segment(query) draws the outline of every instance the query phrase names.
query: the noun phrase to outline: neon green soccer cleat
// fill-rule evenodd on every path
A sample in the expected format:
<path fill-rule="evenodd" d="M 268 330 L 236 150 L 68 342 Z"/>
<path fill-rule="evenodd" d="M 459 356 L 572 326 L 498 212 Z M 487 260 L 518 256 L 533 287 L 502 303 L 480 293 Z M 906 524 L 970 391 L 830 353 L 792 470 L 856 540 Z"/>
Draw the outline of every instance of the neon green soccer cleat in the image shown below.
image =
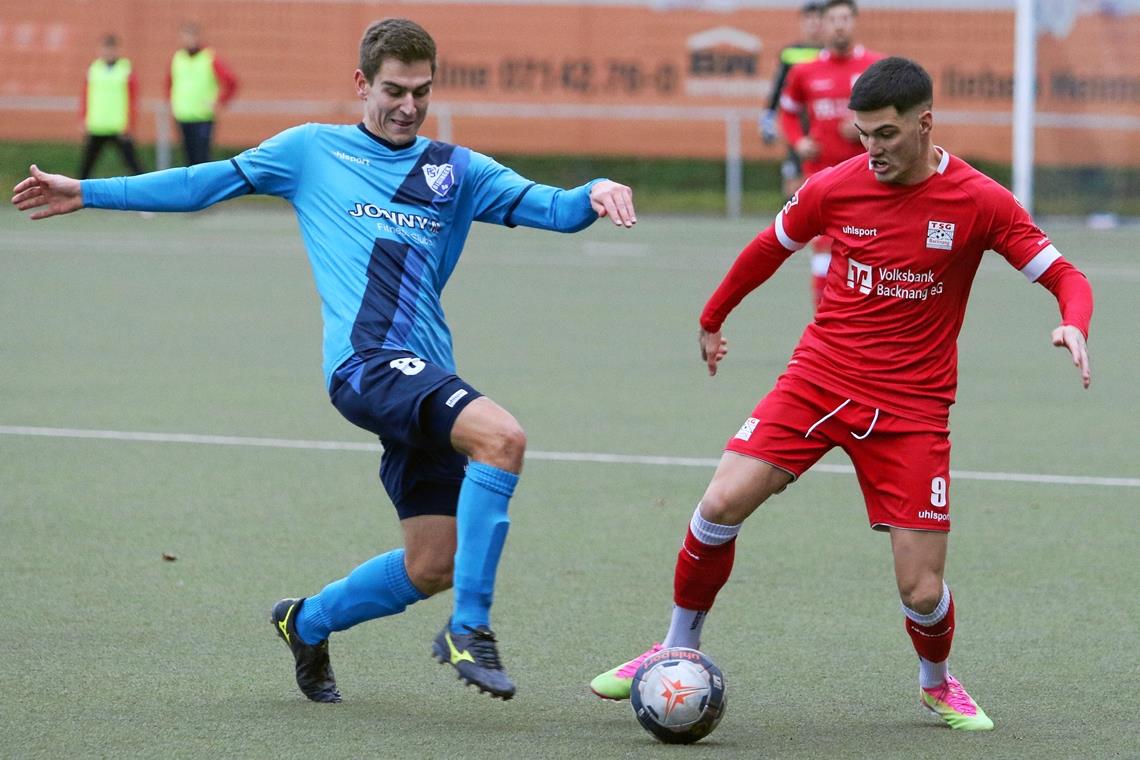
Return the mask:
<path fill-rule="evenodd" d="M 954 677 L 947 675 L 947 680 L 937 687 L 920 689 L 920 703 L 927 709 L 938 716 L 953 729 L 972 731 L 992 730 L 994 726 L 993 722 L 969 695 L 964 688 Z"/>
<path fill-rule="evenodd" d="M 633 676 L 643 661 L 648 657 L 662 649 L 662 644 L 654 643 L 649 649 L 637 657 L 595 677 L 590 683 L 590 687 L 594 694 L 604 699 L 615 700 L 624 700 L 629 698 Z"/>

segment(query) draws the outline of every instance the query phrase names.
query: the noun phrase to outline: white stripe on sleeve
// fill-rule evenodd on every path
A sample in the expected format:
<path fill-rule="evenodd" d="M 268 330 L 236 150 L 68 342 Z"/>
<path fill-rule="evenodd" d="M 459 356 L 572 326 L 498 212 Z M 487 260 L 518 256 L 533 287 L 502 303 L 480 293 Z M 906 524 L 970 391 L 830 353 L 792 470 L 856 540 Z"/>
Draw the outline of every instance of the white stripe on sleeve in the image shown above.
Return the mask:
<path fill-rule="evenodd" d="M 783 211 L 780 211 L 775 220 L 775 231 L 779 241 L 785 248 L 791 251 L 797 251 L 803 248 L 807 242 L 799 242 L 788 236 L 784 228 L 783 221 Z"/>
<path fill-rule="evenodd" d="M 1035 282 L 1049 267 L 1053 263 L 1061 256 L 1060 252 L 1051 244 L 1042 250 L 1021 269 L 1021 273 L 1025 275 L 1029 282 Z"/>

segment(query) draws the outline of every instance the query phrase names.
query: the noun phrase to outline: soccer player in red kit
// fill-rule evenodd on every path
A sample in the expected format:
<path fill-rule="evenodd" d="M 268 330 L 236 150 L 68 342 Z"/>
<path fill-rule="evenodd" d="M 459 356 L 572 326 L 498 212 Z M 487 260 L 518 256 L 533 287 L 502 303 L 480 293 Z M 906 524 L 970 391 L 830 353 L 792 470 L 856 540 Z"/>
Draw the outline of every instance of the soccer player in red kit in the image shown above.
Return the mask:
<path fill-rule="evenodd" d="M 857 10 L 855 0 L 829 0 L 823 8 L 823 27 L 826 46 L 817 59 L 792 68 L 780 100 L 780 125 L 788 144 L 800 159 L 804 176 L 808 177 L 863 152 L 858 133 L 853 128 L 847 102 L 856 79 L 881 55 L 853 42 Z M 831 239 L 822 235 L 814 242 L 811 266 L 814 302 L 817 308 L 822 294 L 830 255 Z M 809 128 L 805 135 L 801 119 L 806 115 Z"/>
<path fill-rule="evenodd" d="M 1086 342 L 1094 301 L 1085 276 L 1067 262 L 1008 191 L 932 142 L 932 85 L 929 75 L 915 62 L 894 56 L 874 63 L 855 84 L 849 104 L 866 153 L 819 172 L 789 201 L 771 225 L 746 246 L 708 302 L 700 318 L 700 349 L 711 376 L 728 351 L 721 326 L 733 307 L 769 277 L 789 255 L 819 233 L 835 238 L 824 296 L 813 323 L 807 327 L 785 371 L 733 437 L 690 522 L 675 568 L 673 615 L 663 646 L 698 647 L 707 612 L 731 572 L 735 540 L 743 521 L 770 496 L 780 492 L 836 445 L 852 458 L 872 529 L 889 532 L 905 626 L 919 658 L 920 702 L 955 729 L 986 730 L 994 725 L 947 668 L 955 624 L 954 600 L 943 578 L 950 518 L 949 407 L 954 402 L 957 372 L 956 345 L 971 284 L 985 250 L 990 249 L 1057 298 L 1062 322 L 1052 333 L 1052 344 L 1066 348 L 1087 389 L 1091 378 Z M 603 698 L 626 699 L 635 666 L 661 644 L 594 679 L 590 687 Z"/>

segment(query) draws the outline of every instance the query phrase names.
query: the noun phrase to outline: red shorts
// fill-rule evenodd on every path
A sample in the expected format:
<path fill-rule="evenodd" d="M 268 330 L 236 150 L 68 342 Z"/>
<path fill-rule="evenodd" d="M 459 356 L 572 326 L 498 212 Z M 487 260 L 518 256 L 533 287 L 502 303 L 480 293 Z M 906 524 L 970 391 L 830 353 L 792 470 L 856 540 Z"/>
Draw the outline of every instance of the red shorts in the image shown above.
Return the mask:
<path fill-rule="evenodd" d="M 949 463 L 951 447 L 948 430 L 906 419 L 865 405 L 795 377 L 781 376 L 773 390 L 763 398 L 740 430 L 726 445 L 726 450 L 770 463 L 798 478 L 832 448 L 838 446 L 850 456 L 862 490 L 871 527 L 879 531 L 892 527 L 946 532 L 949 528 Z"/>

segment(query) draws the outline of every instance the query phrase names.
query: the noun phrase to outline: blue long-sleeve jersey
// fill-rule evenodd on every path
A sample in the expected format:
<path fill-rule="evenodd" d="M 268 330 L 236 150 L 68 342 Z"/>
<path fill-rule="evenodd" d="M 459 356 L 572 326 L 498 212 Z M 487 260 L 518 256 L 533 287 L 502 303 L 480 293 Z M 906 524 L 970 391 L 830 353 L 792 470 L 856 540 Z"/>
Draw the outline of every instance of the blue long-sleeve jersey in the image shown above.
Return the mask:
<path fill-rule="evenodd" d="M 597 218 L 588 199 L 592 182 L 569 191 L 533 183 L 477 151 L 420 137 L 405 146 L 396 146 L 373 135 L 362 126 L 307 124 L 284 131 L 227 162 L 216 162 L 144 175 L 82 182 L 83 201 L 87 207 L 147 211 L 193 211 L 249 192 L 285 197 L 294 207 L 322 302 L 324 371 L 327 384 L 334 370 L 352 354 L 372 348 L 404 349 L 454 372 L 451 335 L 441 305 L 441 293 L 459 258 L 473 220 L 569 232 L 585 228 Z"/>

